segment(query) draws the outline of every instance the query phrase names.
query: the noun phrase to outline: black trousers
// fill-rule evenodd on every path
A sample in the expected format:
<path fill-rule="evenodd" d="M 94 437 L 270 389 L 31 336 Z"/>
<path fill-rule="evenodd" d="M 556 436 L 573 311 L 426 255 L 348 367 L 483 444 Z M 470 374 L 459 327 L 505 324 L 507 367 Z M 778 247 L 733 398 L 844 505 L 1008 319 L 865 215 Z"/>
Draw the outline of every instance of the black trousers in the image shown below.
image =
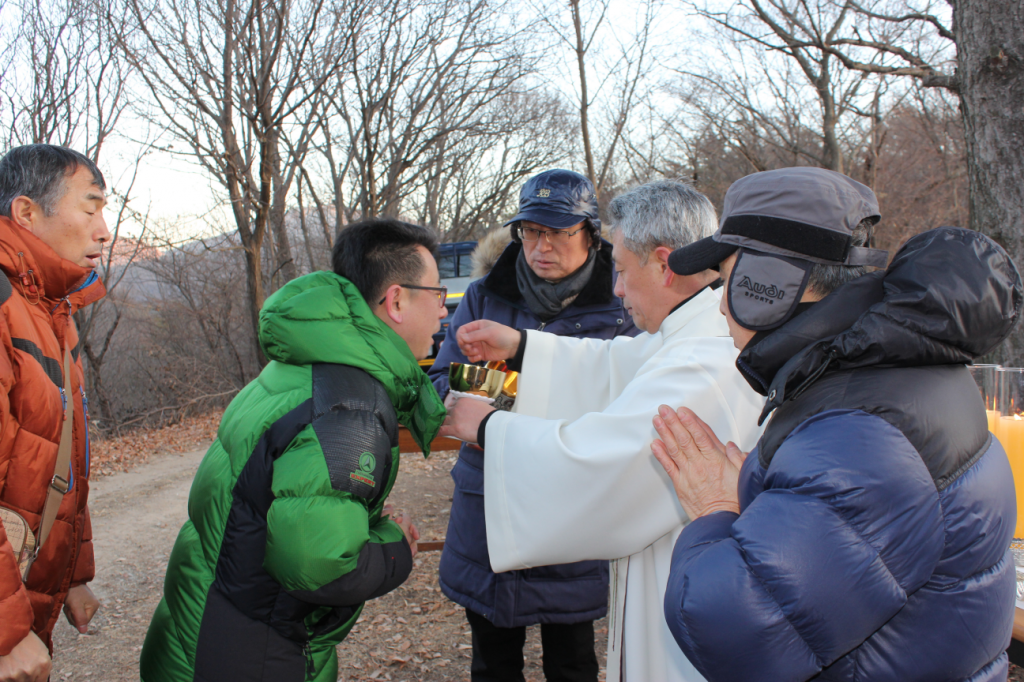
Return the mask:
<path fill-rule="evenodd" d="M 476 682 L 524 682 L 524 660 L 523 653 L 526 635 L 526 627 L 498 628 L 481 615 L 466 608 L 466 615 L 472 631 L 472 652 L 471 681 Z M 599 668 L 594 646 L 593 620 L 574 624 L 540 624 L 543 654 L 543 669 L 547 682 L 597 682 Z"/>

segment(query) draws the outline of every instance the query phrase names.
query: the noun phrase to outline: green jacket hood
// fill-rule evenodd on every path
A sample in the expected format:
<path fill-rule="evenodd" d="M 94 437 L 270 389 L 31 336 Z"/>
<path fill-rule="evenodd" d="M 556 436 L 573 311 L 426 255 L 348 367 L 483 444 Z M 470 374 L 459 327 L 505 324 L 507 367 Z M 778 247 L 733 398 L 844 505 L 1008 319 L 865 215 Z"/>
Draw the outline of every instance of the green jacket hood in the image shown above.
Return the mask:
<path fill-rule="evenodd" d="M 443 421 L 446 412 L 440 398 L 403 339 L 375 315 L 353 283 L 335 273 L 320 271 L 292 280 L 267 299 L 260 313 L 258 338 L 267 359 L 291 365 L 308 365 L 321 363 L 342 364 L 361 368 L 382 383 L 390 398 L 402 425 L 408 428 L 427 457 L 430 445 Z"/>

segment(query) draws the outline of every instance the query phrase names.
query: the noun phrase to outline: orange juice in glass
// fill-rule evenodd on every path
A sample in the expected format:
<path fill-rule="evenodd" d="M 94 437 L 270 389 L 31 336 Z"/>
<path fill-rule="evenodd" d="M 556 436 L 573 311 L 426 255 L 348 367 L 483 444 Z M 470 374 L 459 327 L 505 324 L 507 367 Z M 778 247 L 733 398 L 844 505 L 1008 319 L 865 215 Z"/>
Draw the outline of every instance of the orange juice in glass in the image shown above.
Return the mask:
<path fill-rule="evenodd" d="M 1017 521 L 1014 538 L 1024 538 L 1024 513 L 1022 513 L 1022 502 L 1024 502 L 1024 368 L 1000 368 L 998 382 L 999 392 L 998 409 L 1000 413 L 996 420 L 995 434 L 1005 450 L 1012 469 L 1017 500 Z"/>

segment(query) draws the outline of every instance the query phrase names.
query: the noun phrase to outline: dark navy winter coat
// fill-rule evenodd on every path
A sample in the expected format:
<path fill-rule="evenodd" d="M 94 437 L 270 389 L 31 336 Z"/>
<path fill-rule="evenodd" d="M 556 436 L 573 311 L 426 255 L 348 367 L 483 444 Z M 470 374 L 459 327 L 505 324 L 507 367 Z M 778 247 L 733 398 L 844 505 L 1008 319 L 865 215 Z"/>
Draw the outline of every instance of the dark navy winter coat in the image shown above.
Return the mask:
<path fill-rule="evenodd" d="M 452 475 L 455 485 L 448 530 L 440 565 L 440 586 L 451 600 L 487 618 L 498 627 L 515 627 L 539 623 L 577 623 L 603 617 L 607 611 L 608 561 L 588 561 L 495 574 L 491 570 L 486 538 L 483 490 L 484 451 L 468 443 L 462 447 Z M 608 339 L 621 335 L 636 336 L 639 332 L 613 292 L 613 272 L 610 243 L 602 242 L 591 280 L 572 304 L 545 325 L 531 312 L 517 289 L 515 264 L 522 247 L 513 242 L 501 254 L 489 275 L 471 284 L 454 315 L 430 375 L 442 398 L 448 391 L 448 369 L 451 362 L 467 362 L 454 337 L 462 324 L 485 318 L 519 329 L 540 329 L 562 336 Z"/>
<path fill-rule="evenodd" d="M 864 680 L 874 682 L 1006 682 L 1016 577 L 1009 547 L 1017 515 L 1011 470 L 1002 447 L 988 432 L 983 404 L 965 364 L 996 346 L 1009 332 L 1021 307 L 1021 279 L 1005 253 L 987 237 L 964 230 L 942 228 L 914 237 L 901 249 L 886 272 L 873 273 L 850 282 L 739 355 L 738 365 L 752 385 L 769 398 L 764 414 L 775 411 L 765 433 L 740 470 L 740 514 L 716 513 L 693 521 L 677 539 L 664 607 L 669 626 L 686 655 L 709 681 Z"/>

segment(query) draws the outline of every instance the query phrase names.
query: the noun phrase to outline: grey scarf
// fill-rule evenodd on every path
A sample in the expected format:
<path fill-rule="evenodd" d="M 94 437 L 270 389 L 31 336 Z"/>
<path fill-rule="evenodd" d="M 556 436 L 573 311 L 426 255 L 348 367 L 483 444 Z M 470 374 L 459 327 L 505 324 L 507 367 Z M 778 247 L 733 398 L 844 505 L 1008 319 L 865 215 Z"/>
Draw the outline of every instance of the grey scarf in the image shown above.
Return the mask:
<path fill-rule="evenodd" d="M 590 280 L 596 260 L 596 248 L 591 248 L 586 262 L 573 273 L 557 282 L 550 282 L 540 277 L 530 268 L 523 251 L 521 250 L 516 263 L 517 285 L 529 308 L 541 321 L 546 322 L 555 317 L 576 298 Z"/>

